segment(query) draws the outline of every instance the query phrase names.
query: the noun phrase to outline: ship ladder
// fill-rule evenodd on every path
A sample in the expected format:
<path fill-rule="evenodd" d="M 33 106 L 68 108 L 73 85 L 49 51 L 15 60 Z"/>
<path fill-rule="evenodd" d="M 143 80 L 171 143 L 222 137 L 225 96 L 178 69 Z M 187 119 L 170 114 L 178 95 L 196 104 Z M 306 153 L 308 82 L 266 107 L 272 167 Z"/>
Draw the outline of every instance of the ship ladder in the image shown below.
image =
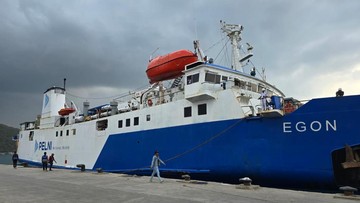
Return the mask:
<path fill-rule="evenodd" d="M 183 77 L 184 76 L 179 76 L 181 77 L 177 77 L 173 82 L 171 86 L 171 88 L 173 88 L 179 86 L 180 83 Z"/>

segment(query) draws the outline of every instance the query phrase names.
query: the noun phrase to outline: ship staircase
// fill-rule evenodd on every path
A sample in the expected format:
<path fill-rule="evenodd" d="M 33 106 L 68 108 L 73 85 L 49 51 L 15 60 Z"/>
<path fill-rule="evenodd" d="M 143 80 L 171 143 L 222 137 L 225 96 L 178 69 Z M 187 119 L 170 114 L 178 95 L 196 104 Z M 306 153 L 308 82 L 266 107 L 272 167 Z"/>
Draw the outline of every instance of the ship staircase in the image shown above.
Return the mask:
<path fill-rule="evenodd" d="M 183 76 L 179 76 L 181 77 L 177 77 L 176 80 L 175 78 L 171 86 L 171 88 L 173 88 L 178 87 L 182 80 Z"/>

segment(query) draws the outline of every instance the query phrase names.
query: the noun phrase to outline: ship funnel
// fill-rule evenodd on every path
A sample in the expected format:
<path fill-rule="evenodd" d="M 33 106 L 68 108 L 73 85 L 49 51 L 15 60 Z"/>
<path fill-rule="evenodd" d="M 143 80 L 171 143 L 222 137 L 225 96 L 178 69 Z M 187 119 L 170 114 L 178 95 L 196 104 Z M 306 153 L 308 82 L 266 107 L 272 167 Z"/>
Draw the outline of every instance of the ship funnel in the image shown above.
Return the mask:
<path fill-rule="evenodd" d="M 58 111 L 64 108 L 65 100 L 65 89 L 60 87 L 55 87 L 55 86 L 48 89 L 44 92 L 42 110 L 40 122 L 40 128 L 47 128 L 54 127 L 56 119 L 59 117 Z"/>

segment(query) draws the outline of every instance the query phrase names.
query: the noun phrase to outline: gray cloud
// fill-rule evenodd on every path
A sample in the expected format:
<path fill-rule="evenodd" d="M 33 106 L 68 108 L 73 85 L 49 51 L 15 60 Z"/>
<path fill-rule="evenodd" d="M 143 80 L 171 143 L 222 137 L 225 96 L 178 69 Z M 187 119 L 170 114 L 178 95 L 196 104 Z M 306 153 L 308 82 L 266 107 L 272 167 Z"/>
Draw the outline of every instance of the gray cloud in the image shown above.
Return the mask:
<path fill-rule="evenodd" d="M 335 75 L 340 72 L 355 72 L 343 80 L 360 81 L 359 74 L 354 68 L 360 64 L 359 58 L 360 48 L 360 4 L 357 0 L 341 1 L 301 1 L 297 2 L 277 0 L 273 1 L 236 1 L 232 0 L 218 1 L 95 1 L 49 1 L 29 0 L 25 1 L 3 0 L 0 4 L 0 91 L 1 95 L 0 106 L 0 123 L 16 126 L 21 122 L 34 119 L 41 109 L 42 93 L 50 86 L 61 86 L 63 77 L 67 78 L 69 93 L 74 93 L 81 97 L 106 97 L 119 94 L 148 84 L 145 72 L 149 56 L 156 48 L 160 48 L 155 54 L 163 54 L 180 49 L 193 49 L 192 42 L 195 38 L 199 38 L 202 46 L 208 55 L 215 58 L 224 43 L 218 43 L 222 36 L 219 27 L 219 19 L 232 23 L 242 24 L 245 28 L 243 35 L 244 42 L 250 42 L 255 48 L 254 64 L 259 68 L 265 67 L 268 81 L 273 82 L 289 96 L 308 98 L 316 96 L 332 96 L 334 89 L 322 91 L 333 86 L 325 80 L 319 85 L 318 75 Z M 220 55 L 216 62 L 224 62 L 225 57 Z M 333 83 L 344 84 L 338 78 Z M 352 93 L 360 93 L 354 89 Z"/>

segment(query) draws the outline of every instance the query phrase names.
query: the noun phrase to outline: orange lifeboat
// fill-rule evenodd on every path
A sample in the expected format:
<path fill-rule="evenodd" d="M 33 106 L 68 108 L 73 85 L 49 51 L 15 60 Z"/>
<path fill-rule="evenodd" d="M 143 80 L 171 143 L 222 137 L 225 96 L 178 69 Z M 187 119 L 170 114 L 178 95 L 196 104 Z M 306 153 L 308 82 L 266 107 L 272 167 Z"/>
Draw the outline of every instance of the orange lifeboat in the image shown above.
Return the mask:
<path fill-rule="evenodd" d="M 198 59 L 197 55 L 190 51 L 186 50 L 179 50 L 169 54 L 161 56 L 159 56 L 150 61 L 147 68 L 146 73 L 149 79 L 151 84 L 159 81 L 171 79 L 175 78 L 183 74 L 182 72 L 185 68 L 185 66 L 189 64 L 197 61 Z"/>
<path fill-rule="evenodd" d="M 63 116 L 68 115 L 76 110 L 73 108 L 62 108 L 64 109 L 60 109 L 58 112 L 59 115 Z"/>

